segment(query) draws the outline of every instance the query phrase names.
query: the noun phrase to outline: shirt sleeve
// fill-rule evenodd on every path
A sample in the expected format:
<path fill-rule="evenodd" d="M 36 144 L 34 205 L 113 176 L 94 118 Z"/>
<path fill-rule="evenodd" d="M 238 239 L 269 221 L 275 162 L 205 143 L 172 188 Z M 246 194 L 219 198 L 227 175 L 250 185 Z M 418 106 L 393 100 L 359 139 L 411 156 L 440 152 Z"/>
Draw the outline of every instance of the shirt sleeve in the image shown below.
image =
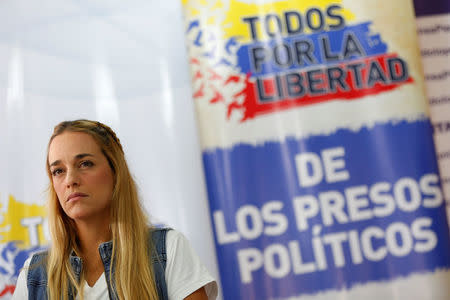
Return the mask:
<path fill-rule="evenodd" d="M 208 271 L 192 248 L 189 242 L 183 234 L 175 230 L 168 230 L 166 237 L 166 241 L 167 261 L 165 273 L 169 300 L 181 300 L 200 288 L 204 287 L 209 300 L 216 299 L 218 291 L 217 283 Z"/>
<path fill-rule="evenodd" d="M 28 258 L 25 262 L 23 267 L 19 274 L 16 284 L 15 290 L 13 296 L 12 295 L 12 300 L 24 300 L 28 299 L 27 277 L 28 273 L 28 268 L 32 258 Z"/>

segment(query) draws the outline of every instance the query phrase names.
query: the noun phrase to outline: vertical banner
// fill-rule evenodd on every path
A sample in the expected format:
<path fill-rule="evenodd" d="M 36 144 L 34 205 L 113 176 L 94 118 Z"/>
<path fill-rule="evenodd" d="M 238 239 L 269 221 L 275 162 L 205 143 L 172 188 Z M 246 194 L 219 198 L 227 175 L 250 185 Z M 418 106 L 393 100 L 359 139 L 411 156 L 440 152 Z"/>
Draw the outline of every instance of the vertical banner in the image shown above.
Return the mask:
<path fill-rule="evenodd" d="M 46 211 L 43 205 L 32 204 L 30 205 L 16 200 L 13 195 L 9 195 L 7 205 L 1 207 L 0 216 L 0 298 L 7 297 L 11 295 L 14 291 L 17 279 L 21 269 L 26 259 L 33 253 L 44 249 L 50 239 L 46 230 Z"/>
<path fill-rule="evenodd" d="M 443 195 L 441 190 L 421 69 L 412 0 L 352 1 L 325 0 L 307 1 L 182 0 L 195 103 L 201 139 L 204 166 L 224 299 L 367 299 L 449 299 L 450 295 L 450 240 Z"/>
<path fill-rule="evenodd" d="M 431 118 L 434 130 L 434 137 L 443 190 L 447 205 L 448 216 L 450 216 L 450 1 L 446 0 L 414 0 L 415 7 L 417 26 L 426 83 L 427 94 L 430 107 Z"/>
<path fill-rule="evenodd" d="M 17 279 L 26 259 L 33 253 L 45 249 L 50 239 L 47 224 L 47 210 L 38 192 L 44 193 L 45 185 L 35 193 L 35 187 L 41 183 L 41 178 L 45 178 L 44 167 L 45 155 L 40 156 L 35 150 L 35 138 L 38 134 L 33 136 L 26 131 L 27 123 L 35 127 L 40 127 L 26 118 L 24 112 L 27 108 L 24 95 L 21 89 L 23 76 L 23 59 L 21 51 L 14 46 L 8 55 L 2 52 L 0 59 L 5 59 L 3 74 L 7 81 L 0 84 L 9 88 L 5 94 L 0 87 L 0 166 L 0 226 L 0 299 L 10 299 L 15 289 Z M 36 169 L 33 164 L 36 160 L 39 164 L 41 176 L 35 176 Z M 8 62 L 5 57 L 10 58 Z"/>

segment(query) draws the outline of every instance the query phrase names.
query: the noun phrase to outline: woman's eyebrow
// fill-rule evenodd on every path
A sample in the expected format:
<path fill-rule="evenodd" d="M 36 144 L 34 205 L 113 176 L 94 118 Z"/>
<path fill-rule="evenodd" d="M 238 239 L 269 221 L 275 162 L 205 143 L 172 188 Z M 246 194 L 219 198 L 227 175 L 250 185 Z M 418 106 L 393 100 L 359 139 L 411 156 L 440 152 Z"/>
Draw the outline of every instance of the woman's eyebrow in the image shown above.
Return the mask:
<path fill-rule="evenodd" d="M 77 160 L 82 159 L 82 158 L 91 156 L 92 158 L 94 155 L 87 153 L 80 153 L 82 154 L 78 154 L 74 157 L 76 161 Z M 55 161 L 49 165 L 50 167 L 58 165 L 61 163 L 61 160 L 57 160 Z"/>
<path fill-rule="evenodd" d="M 94 155 L 87 153 L 80 153 L 82 154 L 77 154 L 75 157 L 76 160 L 82 159 L 83 158 L 89 156 L 93 157 Z"/>
<path fill-rule="evenodd" d="M 48 166 L 50 167 L 55 166 L 61 163 L 61 160 L 57 160 L 55 161 Z"/>

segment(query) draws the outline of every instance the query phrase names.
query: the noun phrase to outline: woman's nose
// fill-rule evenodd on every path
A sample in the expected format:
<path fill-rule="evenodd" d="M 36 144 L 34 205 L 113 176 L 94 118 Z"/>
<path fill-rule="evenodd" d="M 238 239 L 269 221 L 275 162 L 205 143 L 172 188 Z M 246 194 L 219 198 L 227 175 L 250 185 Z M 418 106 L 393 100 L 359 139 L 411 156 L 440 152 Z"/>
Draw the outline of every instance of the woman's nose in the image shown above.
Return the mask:
<path fill-rule="evenodd" d="M 70 169 L 68 169 L 66 175 L 66 184 L 67 188 L 69 188 L 73 186 L 79 186 L 80 182 L 79 176 L 76 170 Z"/>

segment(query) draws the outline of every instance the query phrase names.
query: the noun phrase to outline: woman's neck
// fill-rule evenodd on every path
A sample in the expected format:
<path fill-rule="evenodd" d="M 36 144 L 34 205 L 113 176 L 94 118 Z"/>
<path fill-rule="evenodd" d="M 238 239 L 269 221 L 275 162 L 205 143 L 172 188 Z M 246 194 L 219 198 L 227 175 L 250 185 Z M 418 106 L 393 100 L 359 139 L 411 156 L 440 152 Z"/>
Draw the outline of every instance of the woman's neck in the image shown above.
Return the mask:
<path fill-rule="evenodd" d="M 79 247 L 82 253 L 87 252 L 91 252 L 90 249 L 92 249 L 98 252 L 97 250 L 100 244 L 111 240 L 111 233 L 109 220 L 107 220 L 100 218 L 88 221 L 82 220 L 76 220 L 76 227 L 79 244 Z"/>
<path fill-rule="evenodd" d="M 99 245 L 110 240 L 111 240 L 111 233 L 109 221 L 109 218 L 96 218 L 98 219 L 89 221 L 82 220 L 84 221 L 76 220 L 76 226 L 80 253 L 77 254 L 82 258 L 85 275 L 86 280 L 89 286 L 93 286 L 104 270 L 102 261 L 98 249 Z"/>

